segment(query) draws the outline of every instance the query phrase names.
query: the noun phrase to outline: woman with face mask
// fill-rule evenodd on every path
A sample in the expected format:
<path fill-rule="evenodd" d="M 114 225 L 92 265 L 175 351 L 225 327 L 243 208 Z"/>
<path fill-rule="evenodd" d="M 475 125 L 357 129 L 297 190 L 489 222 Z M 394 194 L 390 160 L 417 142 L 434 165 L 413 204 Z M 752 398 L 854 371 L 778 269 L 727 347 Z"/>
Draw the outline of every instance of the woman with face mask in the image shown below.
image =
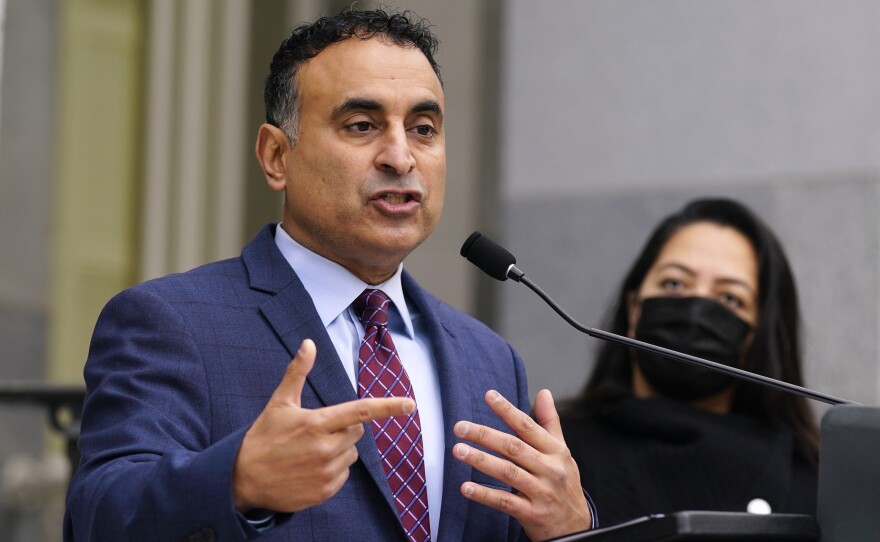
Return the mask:
<path fill-rule="evenodd" d="M 755 511 L 782 513 L 816 513 L 818 430 L 805 398 L 755 384 L 739 381 L 722 373 L 602 342 L 594 370 L 581 394 L 561 408 L 564 437 L 580 467 L 583 484 L 596 503 L 603 526 L 642 516 L 684 510 Z M 696 199 L 660 223 L 626 276 L 606 330 L 802 386 L 799 339 L 799 311 L 794 279 L 782 248 L 771 231 L 747 207 L 728 199 Z"/>

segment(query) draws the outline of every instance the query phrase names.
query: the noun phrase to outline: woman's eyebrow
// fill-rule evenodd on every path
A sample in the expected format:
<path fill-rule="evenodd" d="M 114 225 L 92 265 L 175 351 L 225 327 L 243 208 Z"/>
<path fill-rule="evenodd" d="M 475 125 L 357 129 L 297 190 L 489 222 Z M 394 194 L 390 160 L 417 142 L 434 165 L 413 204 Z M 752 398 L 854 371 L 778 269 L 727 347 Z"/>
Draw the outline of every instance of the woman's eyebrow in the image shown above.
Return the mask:
<path fill-rule="evenodd" d="M 663 265 L 659 267 L 657 271 L 661 271 L 665 270 L 669 268 L 675 268 L 691 276 L 695 276 L 697 273 L 693 270 L 683 264 L 676 262 L 671 262 Z"/>

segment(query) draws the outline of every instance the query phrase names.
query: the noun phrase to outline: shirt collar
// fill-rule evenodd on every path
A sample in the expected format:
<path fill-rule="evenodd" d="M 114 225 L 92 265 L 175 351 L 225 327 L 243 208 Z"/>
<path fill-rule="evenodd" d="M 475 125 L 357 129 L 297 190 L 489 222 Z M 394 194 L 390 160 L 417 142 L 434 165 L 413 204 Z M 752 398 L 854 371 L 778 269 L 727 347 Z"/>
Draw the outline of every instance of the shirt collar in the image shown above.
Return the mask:
<path fill-rule="evenodd" d="M 367 288 L 380 289 L 392 300 L 403 322 L 406 332 L 410 338 L 415 338 L 411 315 L 406 304 L 401 281 L 402 263 L 387 281 L 379 285 L 368 285 L 342 266 L 304 247 L 295 241 L 279 224 L 275 231 L 275 244 L 301 281 L 306 290 L 310 295 L 325 328 L 342 313 L 346 311 L 354 300 Z"/>

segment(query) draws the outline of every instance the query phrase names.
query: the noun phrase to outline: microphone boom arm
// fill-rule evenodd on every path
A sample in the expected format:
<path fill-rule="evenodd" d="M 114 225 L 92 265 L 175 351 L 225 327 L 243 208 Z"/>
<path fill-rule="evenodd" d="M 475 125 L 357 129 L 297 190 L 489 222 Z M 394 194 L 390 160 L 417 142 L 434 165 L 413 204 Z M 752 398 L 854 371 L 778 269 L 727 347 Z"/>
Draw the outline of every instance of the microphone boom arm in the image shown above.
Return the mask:
<path fill-rule="evenodd" d="M 522 282 L 546 302 L 550 307 L 573 327 L 590 336 L 623 345 L 628 347 L 650 352 L 678 361 L 706 367 L 721 372 L 726 373 L 740 379 L 751 381 L 832 405 L 843 404 L 860 405 L 858 403 L 818 392 L 813 390 L 768 377 L 654 345 L 616 334 L 584 326 L 569 315 L 551 298 L 539 287 L 527 278 L 524 273 L 514 265 L 510 265 L 507 272 L 507 277 L 517 282 Z"/>

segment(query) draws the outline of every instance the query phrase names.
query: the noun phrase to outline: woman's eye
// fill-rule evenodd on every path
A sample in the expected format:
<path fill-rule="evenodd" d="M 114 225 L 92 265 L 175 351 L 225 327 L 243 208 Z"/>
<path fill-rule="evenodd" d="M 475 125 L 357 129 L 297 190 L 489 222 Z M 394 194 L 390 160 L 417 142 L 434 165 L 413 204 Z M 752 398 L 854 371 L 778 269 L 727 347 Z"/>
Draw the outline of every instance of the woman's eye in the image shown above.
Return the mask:
<path fill-rule="evenodd" d="M 661 288 L 667 291 L 671 291 L 676 292 L 680 291 L 684 288 L 684 284 L 680 280 L 674 279 L 665 279 L 660 283 Z"/>
<path fill-rule="evenodd" d="M 743 302 L 739 297 L 732 294 L 725 293 L 721 295 L 721 302 L 726 305 L 731 307 L 738 308 L 743 306 Z"/>

